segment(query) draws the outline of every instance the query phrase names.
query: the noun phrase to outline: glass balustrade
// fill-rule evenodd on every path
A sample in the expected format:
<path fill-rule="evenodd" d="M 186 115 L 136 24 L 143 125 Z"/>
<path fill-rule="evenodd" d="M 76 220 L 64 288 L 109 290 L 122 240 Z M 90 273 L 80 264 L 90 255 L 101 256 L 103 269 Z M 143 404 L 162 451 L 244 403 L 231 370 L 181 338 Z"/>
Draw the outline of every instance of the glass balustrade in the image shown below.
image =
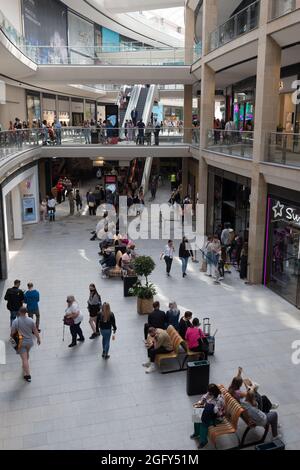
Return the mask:
<path fill-rule="evenodd" d="M 216 129 L 208 130 L 207 143 L 206 148 L 211 151 L 225 155 L 238 157 L 248 159 L 253 159 L 253 149 L 254 135 L 253 131 L 228 131 Z"/>
<path fill-rule="evenodd" d="M 272 133 L 267 136 L 267 150 L 266 161 L 277 164 L 284 165 L 295 166 L 300 167 L 300 134 L 288 133 Z"/>
<path fill-rule="evenodd" d="M 225 23 L 221 25 L 214 31 L 210 34 L 210 38 L 209 49 L 210 52 L 218 48 L 242 35 L 258 27 L 259 22 L 260 2 L 259 0 L 253 3 L 230 18 Z"/>
<path fill-rule="evenodd" d="M 116 128 L 74 127 L 64 127 L 57 129 L 46 127 L 48 128 L 26 129 L 0 132 L 0 159 L 4 159 L 14 154 L 30 149 L 41 146 L 68 146 L 89 145 L 110 146 L 114 145 L 123 146 L 134 146 L 138 145 L 149 146 L 155 146 L 186 145 L 199 146 L 199 128 L 165 127 L 159 129 L 147 128 L 140 132 L 138 128 L 128 128 L 124 133 L 124 128 L 120 129 Z"/>
<path fill-rule="evenodd" d="M 295 10 L 296 8 L 296 0 L 273 0 L 272 2 L 271 19 L 275 19 L 291 12 Z"/>
<path fill-rule="evenodd" d="M 201 55 L 201 44 L 197 44 L 192 48 L 186 49 L 182 47 L 175 48 L 171 47 L 161 47 L 155 48 L 148 45 L 133 41 L 119 44 L 114 44 L 104 43 L 101 47 L 92 45 L 88 45 L 83 47 L 71 46 L 67 46 L 33 45 L 29 44 L 25 37 L 21 35 L 0 10 L 0 28 L 6 36 L 21 52 L 38 65 L 141 65 L 185 65 L 185 56 L 191 57 L 191 62 L 196 61 Z"/>

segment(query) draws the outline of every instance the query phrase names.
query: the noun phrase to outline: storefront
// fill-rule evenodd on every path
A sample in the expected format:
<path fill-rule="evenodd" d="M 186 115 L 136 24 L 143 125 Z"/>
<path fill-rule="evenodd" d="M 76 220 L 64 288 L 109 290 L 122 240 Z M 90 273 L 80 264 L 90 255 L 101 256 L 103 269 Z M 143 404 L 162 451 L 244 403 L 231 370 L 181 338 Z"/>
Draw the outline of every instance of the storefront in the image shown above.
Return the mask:
<path fill-rule="evenodd" d="M 297 127 L 296 104 L 293 99 L 293 95 L 295 91 L 293 87 L 293 83 L 299 78 L 295 75 L 290 77 L 282 79 L 280 83 L 280 99 L 279 118 L 279 122 L 278 131 L 289 132 L 297 132 L 296 127 Z"/>
<path fill-rule="evenodd" d="M 27 120 L 31 126 L 34 122 L 37 122 L 41 120 L 41 103 L 40 96 L 41 96 L 39 92 L 35 92 L 31 90 L 26 90 L 26 96 L 27 116 Z"/>
<path fill-rule="evenodd" d="M 268 190 L 267 215 L 264 266 L 264 285 L 268 287 L 291 303 L 300 308 L 300 193 L 295 191 L 285 189 L 269 185 Z"/>
<path fill-rule="evenodd" d="M 56 118 L 56 95 L 47 94 L 43 94 L 42 99 L 42 121 L 46 120 L 49 125 L 53 124 Z"/>
<path fill-rule="evenodd" d="M 240 234 L 243 238 L 245 242 L 248 240 L 249 230 L 250 204 L 251 180 L 243 176 L 234 174 L 214 167 L 208 167 L 208 190 L 207 233 L 210 234 L 218 233 L 223 228 L 225 223 L 230 223 L 236 234 Z"/>
<path fill-rule="evenodd" d="M 254 122 L 254 97 L 248 94 L 242 93 L 236 93 L 234 100 L 233 119 L 235 123 L 236 129 L 245 130 L 247 125 L 251 123 L 252 127 Z"/>
<path fill-rule="evenodd" d="M 59 96 L 58 99 L 58 115 L 59 121 L 64 124 L 62 125 L 70 126 L 70 99 L 67 97 Z"/>

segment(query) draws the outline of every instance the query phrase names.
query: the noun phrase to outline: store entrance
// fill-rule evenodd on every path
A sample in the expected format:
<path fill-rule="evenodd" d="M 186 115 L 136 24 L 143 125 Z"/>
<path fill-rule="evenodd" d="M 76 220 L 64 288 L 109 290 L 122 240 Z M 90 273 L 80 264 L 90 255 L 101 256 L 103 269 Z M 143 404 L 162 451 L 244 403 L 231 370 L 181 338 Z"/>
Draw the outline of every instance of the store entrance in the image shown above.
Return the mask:
<path fill-rule="evenodd" d="M 72 116 L 72 126 L 82 126 L 84 119 L 84 114 L 82 113 L 74 113 L 73 111 Z"/>
<path fill-rule="evenodd" d="M 300 308 L 300 228 L 293 225 L 288 225 L 283 221 L 279 221 L 273 225 L 272 244 L 272 258 L 269 287 L 290 302 Z"/>

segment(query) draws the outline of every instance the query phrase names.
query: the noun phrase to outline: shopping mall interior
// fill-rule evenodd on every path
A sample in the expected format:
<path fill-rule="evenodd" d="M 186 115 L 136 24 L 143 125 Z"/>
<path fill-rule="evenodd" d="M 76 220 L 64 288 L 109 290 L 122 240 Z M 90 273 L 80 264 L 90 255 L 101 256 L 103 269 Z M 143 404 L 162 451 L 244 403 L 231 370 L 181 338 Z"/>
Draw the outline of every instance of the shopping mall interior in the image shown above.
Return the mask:
<path fill-rule="evenodd" d="M 75 0 L 0 0 L 0 450 L 71 450 L 142 451 L 259 450 L 300 449 L 300 400 L 299 396 L 300 336 L 300 0 Z"/>

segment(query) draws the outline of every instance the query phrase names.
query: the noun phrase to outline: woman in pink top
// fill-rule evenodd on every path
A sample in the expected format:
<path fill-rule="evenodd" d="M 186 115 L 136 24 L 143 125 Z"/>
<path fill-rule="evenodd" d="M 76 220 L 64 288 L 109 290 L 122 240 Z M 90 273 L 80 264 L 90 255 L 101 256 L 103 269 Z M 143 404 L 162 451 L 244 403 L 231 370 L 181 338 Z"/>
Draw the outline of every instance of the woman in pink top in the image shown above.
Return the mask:
<path fill-rule="evenodd" d="M 199 340 L 205 337 L 204 333 L 203 332 L 200 327 L 200 323 L 198 318 L 194 318 L 192 322 L 193 326 L 188 328 L 186 332 L 185 338 L 187 342 L 188 348 L 193 352 L 197 352 L 201 353 L 201 347 L 199 344 Z"/>

